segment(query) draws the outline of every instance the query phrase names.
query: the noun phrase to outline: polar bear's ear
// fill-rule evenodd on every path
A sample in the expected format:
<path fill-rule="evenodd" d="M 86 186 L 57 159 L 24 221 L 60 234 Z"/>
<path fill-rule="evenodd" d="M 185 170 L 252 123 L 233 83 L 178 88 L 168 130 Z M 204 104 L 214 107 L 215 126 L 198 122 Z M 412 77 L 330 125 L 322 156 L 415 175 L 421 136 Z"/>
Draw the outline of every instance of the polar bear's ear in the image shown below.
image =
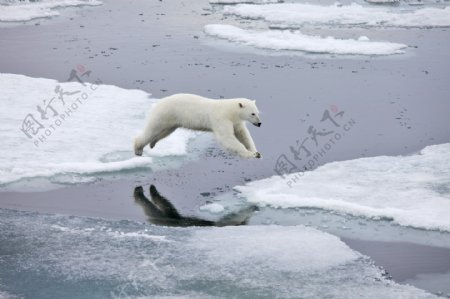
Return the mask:
<path fill-rule="evenodd" d="M 242 103 L 239 103 L 239 107 L 242 108 L 244 107 Z"/>

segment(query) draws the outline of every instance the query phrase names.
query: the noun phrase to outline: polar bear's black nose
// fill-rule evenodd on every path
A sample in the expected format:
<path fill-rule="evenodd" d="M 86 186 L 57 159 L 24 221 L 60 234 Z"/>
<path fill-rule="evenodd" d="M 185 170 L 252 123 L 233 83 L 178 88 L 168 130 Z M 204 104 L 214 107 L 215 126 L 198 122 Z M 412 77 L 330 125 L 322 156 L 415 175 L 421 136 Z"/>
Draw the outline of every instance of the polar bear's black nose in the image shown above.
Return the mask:
<path fill-rule="evenodd" d="M 256 126 L 260 127 L 262 123 L 260 122 L 256 124 L 258 125 Z"/>

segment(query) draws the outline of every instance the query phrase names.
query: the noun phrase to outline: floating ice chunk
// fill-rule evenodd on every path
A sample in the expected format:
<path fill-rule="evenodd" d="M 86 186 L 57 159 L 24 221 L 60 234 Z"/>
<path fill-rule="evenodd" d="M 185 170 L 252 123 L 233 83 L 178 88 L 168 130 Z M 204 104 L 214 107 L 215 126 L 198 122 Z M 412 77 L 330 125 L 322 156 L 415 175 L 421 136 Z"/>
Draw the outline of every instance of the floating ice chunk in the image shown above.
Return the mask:
<path fill-rule="evenodd" d="M 285 27 L 298 27 L 305 24 L 353 25 L 374 26 L 424 27 L 446 27 L 450 26 L 450 7 L 440 8 L 421 8 L 416 10 L 404 11 L 399 9 L 382 7 L 366 7 L 358 4 L 325 6 L 309 4 L 302 4 L 285 3 L 281 4 L 273 4 L 261 5 L 241 4 L 234 6 L 225 7 L 224 12 L 229 14 L 233 14 L 244 18 L 263 19 L 274 26 Z"/>
<path fill-rule="evenodd" d="M 207 211 L 211 213 L 220 213 L 224 211 L 224 207 L 220 204 L 216 203 L 211 203 L 201 206 L 200 209 L 202 211 Z"/>
<path fill-rule="evenodd" d="M 287 50 L 302 51 L 312 53 L 325 53 L 336 54 L 359 55 L 387 55 L 404 53 L 404 49 L 406 45 L 397 43 L 383 42 L 370 42 L 366 40 L 344 39 L 338 39 L 331 37 L 325 37 L 306 35 L 298 31 L 278 30 L 260 31 L 244 30 L 234 26 L 230 25 L 211 24 L 205 26 L 205 33 L 219 38 L 241 43 L 259 48 L 278 50 Z"/>
<path fill-rule="evenodd" d="M 145 157 L 135 157 L 133 150 L 133 139 L 145 125 L 145 114 L 157 100 L 150 98 L 148 93 L 138 90 L 128 90 L 113 86 L 101 85 L 81 84 L 77 82 L 69 82 L 61 83 L 53 80 L 9 74 L 0 74 L 0 102 L 3 106 L 0 110 L 0 119 L 2 119 L 2 144 L 0 148 L 0 185 L 17 181 L 26 178 L 61 176 L 64 182 L 68 182 L 67 178 L 68 174 L 85 175 L 107 172 L 117 172 L 139 168 L 149 168 L 152 164 L 152 156 L 185 155 L 187 142 L 194 135 L 186 131 L 177 131 L 165 139 L 153 150 L 145 149 Z M 28 130 L 22 131 L 25 119 L 30 113 L 42 127 L 36 123 Z M 48 107 L 44 120 L 38 106 L 43 112 L 50 100 L 54 111 Z M 63 99 L 58 98 L 61 91 Z M 74 181 L 83 182 L 79 178 Z"/>
<path fill-rule="evenodd" d="M 369 41 L 370 39 L 366 36 L 361 36 L 357 39 L 360 41 Z"/>
<path fill-rule="evenodd" d="M 377 298 L 435 298 L 431 294 L 407 285 L 400 285 L 385 278 L 382 271 L 365 257 L 350 248 L 336 237 L 312 228 L 301 226 L 247 226 L 216 228 L 181 228 L 160 227 L 127 221 L 116 222 L 82 217 L 46 215 L 0 209 L 0 241 L 2 253 L 0 279 L 8 292 L 27 298 L 60 298 L 62 293 L 66 297 L 89 298 L 156 298 L 181 295 L 187 298 Z"/>
<path fill-rule="evenodd" d="M 401 1 L 399 0 L 365 0 L 366 2 L 374 4 L 397 4 Z"/>
<path fill-rule="evenodd" d="M 282 208 L 302 207 L 321 208 L 359 216 L 388 218 L 401 225 L 427 229 L 450 231 L 450 173 L 450 143 L 438 145 L 428 146 L 416 155 L 392 157 L 384 156 L 329 163 L 313 171 L 306 172 L 301 175 L 297 173 L 284 177 L 276 176 L 237 187 L 250 202 Z"/>
<path fill-rule="evenodd" d="M 8 22 L 19 21 L 28 21 L 33 19 L 57 16 L 59 15 L 59 12 L 55 10 L 56 8 L 78 6 L 92 6 L 101 5 L 103 2 L 96 0 L 45 0 L 43 1 L 32 1 L 8 2 L 8 5 L 5 5 L 0 2 L 0 21 Z"/>

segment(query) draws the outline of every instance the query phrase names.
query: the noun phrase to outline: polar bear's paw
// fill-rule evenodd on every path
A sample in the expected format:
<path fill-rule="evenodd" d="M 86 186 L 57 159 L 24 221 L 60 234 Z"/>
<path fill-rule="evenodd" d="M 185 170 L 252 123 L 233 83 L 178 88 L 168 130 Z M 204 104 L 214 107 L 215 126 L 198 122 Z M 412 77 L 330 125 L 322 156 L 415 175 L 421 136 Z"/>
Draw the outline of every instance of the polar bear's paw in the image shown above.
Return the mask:
<path fill-rule="evenodd" d="M 139 137 L 134 140 L 134 149 L 135 155 L 140 156 L 142 156 L 143 152 L 143 147 L 141 145 Z"/>
<path fill-rule="evenodd" d="M 242 155 L 242 157 L 250 159 L 253 158 L 258 158 L 256 159 L 262 158 L 262 156 L 259 152 L 255 152 L 249 151 L 244 155 Z"/>
<path fill-rule="evenodd" d="M 135 149 L 135 155 L 140 156 L 142 156 L 143 152 L 143 149 Z"/>

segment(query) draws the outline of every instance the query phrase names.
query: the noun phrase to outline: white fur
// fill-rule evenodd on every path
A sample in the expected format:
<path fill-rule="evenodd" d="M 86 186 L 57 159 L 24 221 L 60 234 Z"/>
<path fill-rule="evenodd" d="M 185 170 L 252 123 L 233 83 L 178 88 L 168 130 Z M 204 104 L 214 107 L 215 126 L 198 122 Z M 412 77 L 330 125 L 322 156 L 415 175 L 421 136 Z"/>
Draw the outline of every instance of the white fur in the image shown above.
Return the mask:
<path fill-rule="evenodd" d="M 220 100 L 214 100 L 191 94 L 176 94 L 165 98 L 155 104 L 150 113 L 146 127 L 143 133 L 135 139 L 134 148 L 136 155 L 142 155 L 143 149 L 148 143 L 152 149 L 158 141 L 166 137 L 178 128 L 182 127 L 193 130 L 206 131 L 212 131 L 215 135 L 221 145 L 245 158 L 260 158 L 261 156 L 257 151 L 255 145 L 251 136 L 245 125 L 245 121 L 249 121 L 255 125 L 260 125 L 259 112 L 254 101 L 243 98 Z"/>

